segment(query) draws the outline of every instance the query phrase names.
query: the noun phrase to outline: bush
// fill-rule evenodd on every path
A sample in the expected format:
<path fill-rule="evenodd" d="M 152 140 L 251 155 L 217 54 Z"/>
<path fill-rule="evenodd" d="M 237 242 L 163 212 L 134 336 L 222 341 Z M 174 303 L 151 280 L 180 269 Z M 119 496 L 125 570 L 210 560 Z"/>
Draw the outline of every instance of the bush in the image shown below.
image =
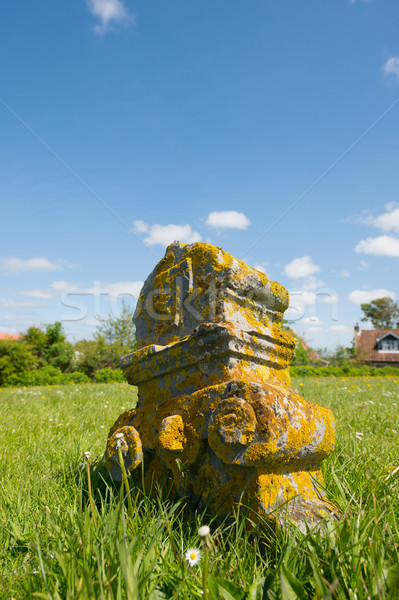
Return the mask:
<path fill-rule="evenodd" d="M 330 366 L 310 366 L 306 365 L 300 366 L 291 366 L 290 373 L 292 377 L 360 377 L 364 376 L 369 377 L 380 376 L 378 377 L 391 376 L 399 377 L 399 369 L 394 367 L 385 366 L 381 367 L 374 367 L 365 365 L 361 366 L 352 366 L 351 364 L 347 364 L 340 367 Z"/>
<path fill-rule="evenodd" d="M 63 376 L 66 384 L 67 383 L 88 383 L 91 381 L 90 380 L 86 374 L 82 372 L 78 371 L 74 371 L 70 373 L 64 373 Z"/>
<path fill-rule="evenodd" d="M 106 369 L 111 370 L 116 370 L 119 365 L 119 361 L 123 353 L 121 348 L 115 344 L 113 345 L 106 343 L 104 339 L 100 338 L 96 340 L 81 340 L 76 343 L 74 347 L 75 351 L 72 363 L 74 368 L 87 374 L 90 378 L 94 377 L 96 372 Z"/>
<path fill-rule="evenodd" d="M 0 340 L 0 386 L 39 385 L 87 382 L 91 379 L 100 382 L 125 381 L 119 367 L 120 358 L 134 349 L 136 345 L 131 312 L 124 304 L 121 318 L 102 319 L 94 340 L 82 340 L 77 342 L 74 347 L 67 341 L 61 322 L 40 326 L 30 326 L 20 340 Z"/>
<path fill-rule="evenodd" d="M 46 365 L 40 369 L 29 371 L 22 371 L 13 375 L 8 381 L 8 385 L 21 385 L 28 386 L 51 385 L 60 385 L 70 383 L 87 383 L 91 380 L 82 372 L 63 373 L 59 367 L 55 367 L 51 365 Z"/>
<path fill-rule="evenodd" d="M 94 380 L 99 383 L 125 382 L 126 381 L 122 371 L 119 369 L 115 369 L 105 368 L 97 371 L 94 375 Z"/>
<path fill-rule="evenodd" d="M 62 325 L 59 321 L 52 324 L 46 324 L 44 332 L 41 328 L 34 326 L 30 327 L 24 335 L 23 340 L 28 343 L 31 348 L 33 353 L 41 360 L 48 364 L 60 368 L 63 372 L 70 369 L 73 352 L 73 345 L 66 341 L 66 337 Z"/>
<path fill-rule="evenodd" d="M 17 381 L 19 376 L 23 372 L 28 372 L 36 370 L 43 363 L 33 352 L 29 344 L 19 340 L 2 340 L 0 343 L 0 386 L 14 385 L 14 381 Z"/>

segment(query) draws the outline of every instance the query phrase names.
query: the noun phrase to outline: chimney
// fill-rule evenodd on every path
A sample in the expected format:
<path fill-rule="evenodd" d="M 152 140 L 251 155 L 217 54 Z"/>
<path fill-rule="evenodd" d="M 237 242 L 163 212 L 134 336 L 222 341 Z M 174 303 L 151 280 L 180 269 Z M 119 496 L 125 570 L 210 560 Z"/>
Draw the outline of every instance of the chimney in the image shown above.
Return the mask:
<path fill-rule="evenodd" d="M 359 334 L 360 328 L 358 322 L 354 327 L 354 347 L 357 348 L 357 342 Z"/>

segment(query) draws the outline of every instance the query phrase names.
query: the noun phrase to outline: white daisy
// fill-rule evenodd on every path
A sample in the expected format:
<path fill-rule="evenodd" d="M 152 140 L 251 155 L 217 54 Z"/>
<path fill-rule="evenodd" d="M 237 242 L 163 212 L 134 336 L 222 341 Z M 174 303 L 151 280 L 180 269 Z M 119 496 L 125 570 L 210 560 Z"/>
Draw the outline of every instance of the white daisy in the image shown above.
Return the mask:
<path fill-rule="evenodd" d="M 201 558 L 201 553 L 199 549 L 194 548 L 190 548 L 185 552 L 185 557 L 190 566 L 194 566 L 199 563 L 199 562 Z"/>

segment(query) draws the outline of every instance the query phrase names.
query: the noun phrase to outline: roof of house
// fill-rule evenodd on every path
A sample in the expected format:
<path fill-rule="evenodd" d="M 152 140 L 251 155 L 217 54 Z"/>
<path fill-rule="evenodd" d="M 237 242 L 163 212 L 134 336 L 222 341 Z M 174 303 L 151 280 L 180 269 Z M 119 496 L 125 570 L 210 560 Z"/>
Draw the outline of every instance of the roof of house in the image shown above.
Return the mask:
<path fill-rule="evenodd" d="M 399 352 L 382 352 L 377 349 L 377 342 L 382 338 L 388 334 L 392 334 L 399 337 L 399 329 L 388 330 L 384 329 L 375 329 L 373 330 L 362 330 L 357 334 L 355 334 L 355 338 L 356 348 L 361 351 L 360 358 L 362 360 L 376 362 L 390 362 L 395 363 L 399 362 Z"/>
<path fill-rule="evenodd" d="M 0 340 L 16 340 L 21 338 L 22 336 L 18 334 L 5 333 L 1 333 L 0 331 Z"/>

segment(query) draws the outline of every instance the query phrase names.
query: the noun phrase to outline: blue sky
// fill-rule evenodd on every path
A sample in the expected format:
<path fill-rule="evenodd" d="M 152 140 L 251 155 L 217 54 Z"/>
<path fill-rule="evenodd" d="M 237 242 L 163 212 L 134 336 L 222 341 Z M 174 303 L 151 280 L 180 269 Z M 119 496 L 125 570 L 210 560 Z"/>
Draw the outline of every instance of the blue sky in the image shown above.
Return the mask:
<path fill-rule="evenodd" d="M 220 1 L 96 0 L 65 2 L 20 0 L 4 6 L 0 26 L 0 195 L 2 208 L 0 247 L 0 332 L 21 332 L 31 325 L 61 320 L 71 340 L 90 336 L 96 325 L 95 315 L 118 314 L 122 296 L 133 304 L 143 282 L 172 240 L 212 242 L 287 286 L 291 294 L 293 325 L 315 348 L 350 342 L 354 325 L 361 317 L 360 303 L 385 294 L 398 298 L 399 230 L 399 5 L 397 0 Z"/>

